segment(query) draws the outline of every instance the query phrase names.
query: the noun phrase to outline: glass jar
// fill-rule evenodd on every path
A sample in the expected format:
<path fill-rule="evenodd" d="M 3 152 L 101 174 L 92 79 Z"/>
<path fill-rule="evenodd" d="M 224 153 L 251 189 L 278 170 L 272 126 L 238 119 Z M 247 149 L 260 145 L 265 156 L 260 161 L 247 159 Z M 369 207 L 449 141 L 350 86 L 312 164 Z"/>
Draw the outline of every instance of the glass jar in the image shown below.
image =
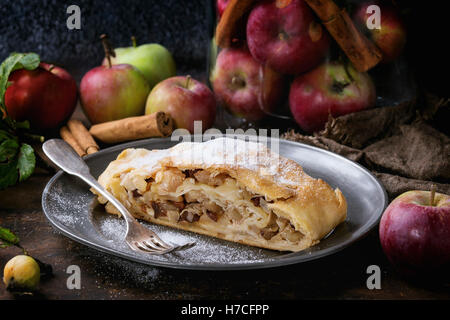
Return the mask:
<path fill-rule="evenodd" d="M 212 29 L 208 68 L 210 85 L 216 96 L 218 103 L 217 128 L 238 128 L 259 127 L 278 128 L 284 131 L 290 128 L 302 129 L 305 133 L 311 133 L 322 129 L 330 114 L 334 117 L 368 108 L 397 104 L 414 97 L 415 86 L 401 51 L 405 40 L 405 29 L 395 8 L 380 5 L 382 15 L 397 24 L 402 36 L 392 39 L 395 57 L 388 62 L 381 61 L 387 56 L 382 49 L 387 51 L 391 48 L 378 47 L 376 31 L 368 30 L 368 21 L 374 19 L 372 11 L 353 0 L 343 1 L 345 10 L 337 7 L 333 1 L 323 1 L 335 6 L 339 18 L 349 25 L 347 45 L 352 42 L 367 45 L 380 54 L 377 63 L 366 70 L 357 71 L 358 61 L 352 60 L 351 54 L 332 29 L 340 27 L 321 22 L 322 18 L 308 3 L 313 1 L 296 0 L 240 1 L 211 0 Z M 364 48 L 355 54 L 364 55 Z M 307 122 L 317 122 L 311 125 Z"/>

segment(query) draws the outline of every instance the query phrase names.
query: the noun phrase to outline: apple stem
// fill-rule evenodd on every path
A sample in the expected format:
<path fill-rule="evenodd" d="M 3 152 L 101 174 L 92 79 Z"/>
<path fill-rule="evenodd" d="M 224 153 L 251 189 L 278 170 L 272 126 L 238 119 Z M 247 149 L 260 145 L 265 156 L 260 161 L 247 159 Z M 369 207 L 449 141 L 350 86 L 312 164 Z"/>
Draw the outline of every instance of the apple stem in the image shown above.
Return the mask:
<path fill-rule="evenodd" d="M 288 38 L 286 33 L 282 31 L 278 34 L 278 36 L 279 40 L 284 41 L 288 39 L 286 38 Z"/>
<path fill-rule="evenodd" d="M 352 82 L 335 81 L 334 81 L 331 88 L 334 92 L 339 93 L 340 93 Z"/>
<path fill-rule="evenodd" d="M 55 66 L 53 63 L 51 66 L 50 64 L 48 71 L 51 72 L 55 67 Z"/>
<path fill-rule="evenodd" d="M 18 243 L 19 244 L 15 244 L 15 246 L 21 250 L 22 250 L 23 255 L 25 255 L 29 256 L 29 255 L 28 251 L 24 248 Z"/>
<path fill-rule="evenodd" d="M 132 45 L 135 49 L 137 46 L 137 44 L 136 37 L 134 36 L 131 37 Z"/>
<path fill-rule="evenodd" d="M 431 187 L 430 200 L 430 205 L 433 206 L 434 206 L 435 196 L 436 189 L 436 185 L 434 183 Z"/>
<path fill-rule="evenodd" d="M 187 75 L 186 80 L 186 82 L 185 87 L 188 88 L 189 88 L 189 85 L 191 80 L 191 76 L 189 75 Z"/>
<path fill-rule="evenodd" d="M 108 67 L 111 68 L 112 66 L 111 60 L 111 56 L 113 57 L 117 56 L 115 54 L 115 52 L 110 43 L 107 35 L 106 34 L 102 34 L 100 37 L 100 38 L 102 42 L 106 58 L 108 62 Z"/>
<path fill-rule="evenodd" d="M 32 134 L 28 133 L 24 133 L 24 137 L 25 137 L 33 141 L 36 141 L 42 143 L 45 141 L 45 137 L 40 135 Z"/>

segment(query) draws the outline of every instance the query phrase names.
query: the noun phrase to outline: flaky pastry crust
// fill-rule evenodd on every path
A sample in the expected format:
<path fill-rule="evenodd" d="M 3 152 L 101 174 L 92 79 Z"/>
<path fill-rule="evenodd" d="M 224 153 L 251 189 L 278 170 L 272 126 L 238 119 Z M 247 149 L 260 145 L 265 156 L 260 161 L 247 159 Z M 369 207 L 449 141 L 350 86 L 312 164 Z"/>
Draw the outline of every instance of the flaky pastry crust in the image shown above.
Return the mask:
<path fill-rule="evenodd" d="M 346 219 L 347 207 L 345 198 L 339 189 L 334 190 L 323 180 L 313 178 L 306 174 L 298 163 L 278 155 L 261 144 L 237 139 L 223 138 L 201 143 L 181 143 L 166 150 L 126 149 L 107 168 L 99 178 L 99 183 L 124 204 L 135 217 L 151 222 L 258 247 L 284 251 L 300 251 L 317 243 L 338 225 Z M 119 214 L 117 210 L 99 195 L 99 202 L 106 205 L 106 212 Z"/>

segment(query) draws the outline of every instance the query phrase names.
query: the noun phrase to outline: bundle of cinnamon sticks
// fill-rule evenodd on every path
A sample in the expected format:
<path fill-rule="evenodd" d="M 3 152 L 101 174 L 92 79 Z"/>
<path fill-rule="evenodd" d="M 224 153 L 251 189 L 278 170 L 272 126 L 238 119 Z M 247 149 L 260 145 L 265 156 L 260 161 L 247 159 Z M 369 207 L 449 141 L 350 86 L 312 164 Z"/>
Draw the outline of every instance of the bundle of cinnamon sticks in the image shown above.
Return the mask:
<path fill-rule="evenodd" d="M 382 54 L 380 50 L 356 28 L 345 9 L 339 8 L 333 0 L 304 0 L 308 4 L 321 20 L 323 24 L 358 71 L 364 72 L 374 67 L 382 60 Z M 259 0 L 230 0 L 230 1 L 219 22 L 216 29 L 216 41 L 218 46 L 224 48 L 230 47 L 234 43 L 237 32 L 241 26 L 243 19 L 253 6 Z M 284 6 L 288 4 L 290 0 L 277 0 L 280 4 Z"/>
<path fill-rule="evenodd" d="M 95 141 L 92 136 L 80 120 L 69 120 L 66 126 L 62 127 L 60 130 L 60 137 L 64 140 L 76 151 L 78 155 L 83 156 L 94 153 L 99 151 L 99 147 Z"/>
<path fill-rule="evenodd" d="M 81 157 L 99 151 L 99 147 L 95 140 L 96 139 L 101 142 L 109 144 L 154 137 L 164 137 L 168 136 L 173 132 L 174 126 L 173 119 L 165 113 L 161 112 L 143 116 L 133 117 L 103 123 L 94 125 L 88 130 L 80 120 L 69 120 L 66 126 L 62 127 L 60 131 L 61 138 L 67 142 Z"/>

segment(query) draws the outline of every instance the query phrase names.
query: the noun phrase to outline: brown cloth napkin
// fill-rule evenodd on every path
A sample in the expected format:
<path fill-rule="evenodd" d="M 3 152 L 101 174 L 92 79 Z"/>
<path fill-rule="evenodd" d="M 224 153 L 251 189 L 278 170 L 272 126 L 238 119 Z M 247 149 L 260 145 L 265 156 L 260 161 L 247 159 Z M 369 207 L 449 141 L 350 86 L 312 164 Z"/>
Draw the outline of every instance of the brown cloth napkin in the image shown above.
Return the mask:
<path fill-rule="evenodd" d="M 450 138 L 442 132 L 448 128 L 436 128 L 432 126 L 439 122 L 448 125 L 449 121 L 435 121 L 435 119 L 448 114 L 449 102 L 428 95 L 420 105 L 416 100 L 405 102 L 395 106 L 382 107 L 363 111 L 335 118 L 330 117 L 324 130 L 311 136 L 298 133 L 292 130 L 284 134 L 283 138 L 315 146 L 337 153 L 366 167 L 378 178 L 385 187 L 391 200 L 403 192 L 410 190 L 429 190 L 434 183 L 438 192 L 450 194 Z"/>

